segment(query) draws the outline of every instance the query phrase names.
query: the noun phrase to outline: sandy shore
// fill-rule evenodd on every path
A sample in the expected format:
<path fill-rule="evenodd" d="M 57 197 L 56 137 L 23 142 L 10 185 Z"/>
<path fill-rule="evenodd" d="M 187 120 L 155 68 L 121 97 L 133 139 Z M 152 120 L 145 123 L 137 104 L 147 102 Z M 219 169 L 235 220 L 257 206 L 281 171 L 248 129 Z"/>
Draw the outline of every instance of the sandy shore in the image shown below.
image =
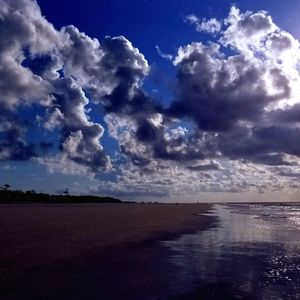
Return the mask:
<path fill-rule="evenodd" d="M 209 216 L 198 215 L 209 211 L 209 204 L 155 204 L 149 205 L 143 204 L 102 204 L 100 205 L 58 205 L 40 206 L 36 205 L 18 206 L 0 206 L 0 271 L 2 275 L 0 281 L 0 288 L 4 291 L 5 299 L 36 299 L 40 297 L 59 298 L 55 290 L 59 291 L 60 299 L 69 299 L 70 286 L 85 282 L 85 286 L 94 281 L 96 275 L 106 284 L 108 290 L 112 288 L 111 280 L 126 268 L 133 272 L 131 264 L 144 264 L 143 260 L 148 258 L 150 263 L 156 250 L 151 246 L 155 241 L 173 237 L 181 233 L 204 229 L 211 225 L 212 220 Z M 114 299 L 105 290 L 96 290 L 99 285 L 92 284 L 92 287 L 80 287 L 81 294 L 87 299 L 85 291 L 93 289 L 97 296 L 106 295 L 103 299 Z M 82 277 L 82 273 L 87 277 L 94 277 L 79 281 L 75 277 Z M 157 275 L 154 268 L 149 282 Z M 155 260 L 162 255 L 157 252 Z M 138 272 L 133 276 L 137 277 L 142 275 Z M 145 257 L 139 257 L 142 253 Z M 96 266 L 95 270 L 89 271 Z"/>

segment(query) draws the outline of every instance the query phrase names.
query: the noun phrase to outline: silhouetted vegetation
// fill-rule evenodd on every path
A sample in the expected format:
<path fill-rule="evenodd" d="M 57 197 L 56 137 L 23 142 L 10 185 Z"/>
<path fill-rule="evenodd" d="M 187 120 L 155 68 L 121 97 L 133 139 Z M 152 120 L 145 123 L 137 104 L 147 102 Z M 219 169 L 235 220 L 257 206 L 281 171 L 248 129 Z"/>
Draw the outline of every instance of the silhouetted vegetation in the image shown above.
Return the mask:
<path fill-rule="evenodd" d="M 8 184 L 4 184 L 0 189 L 0 204 L 30 203 L 45 204 L 60 204 L 58 203 L 66 204 L 71 203 L 69 204 L 84 203 L 123 203 L 121 200 L 110 197 L 102 197 L 90 195 L 82 196 L 78 196 L 70 195 L 68 187 L 63 193 L 63 195 L 52 195 L 44 193 L 38 193 L 34 190 L 23 191 L 21 190 L 10 190 L 11 186 Z"/>

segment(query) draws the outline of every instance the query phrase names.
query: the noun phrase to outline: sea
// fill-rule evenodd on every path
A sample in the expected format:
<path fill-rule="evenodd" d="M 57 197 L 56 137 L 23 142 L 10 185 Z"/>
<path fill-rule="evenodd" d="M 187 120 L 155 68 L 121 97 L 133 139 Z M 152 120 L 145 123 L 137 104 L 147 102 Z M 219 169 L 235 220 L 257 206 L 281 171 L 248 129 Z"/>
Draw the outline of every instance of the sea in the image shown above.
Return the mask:
<path fill-rule="evenodd" d="M 173 266 L 172 284 L 169 288 L 172 295 L 168 298 L 177 300 L 190 299 L 293 299 L 300 299 L 300 205 L 288 204 L 215 204 L 209 214 L 217 218 L 217 226 L 191 234 L 185 234 L 174 240 L 162 241 L 161 246 L 169 250 L 168 260 Z"/>

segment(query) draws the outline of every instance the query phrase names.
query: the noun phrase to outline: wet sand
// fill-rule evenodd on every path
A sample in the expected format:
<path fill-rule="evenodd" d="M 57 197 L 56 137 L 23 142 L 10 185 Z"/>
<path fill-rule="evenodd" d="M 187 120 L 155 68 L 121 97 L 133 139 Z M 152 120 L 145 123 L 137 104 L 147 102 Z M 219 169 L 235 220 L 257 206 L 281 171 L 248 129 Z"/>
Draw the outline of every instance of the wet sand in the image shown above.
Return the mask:
<path fill-rule="evenodd" d="M 198 214 L 207 212 L 211 207 L 207 204 L 103 204 L 99 205 L 54 205 L 0 206 L 0 289 L 3 299 L 116 299 L 151 299 L 154 294 L 161 295 L 161 300 L 168 295 L 168 289 L 172 282 L 172 272 L 166 258 L 167 254 L 156 242 L 161 240 L 175 237 L 182 233 L 201 230 L 213 225 L 215 221 L 212 217 Z"/>

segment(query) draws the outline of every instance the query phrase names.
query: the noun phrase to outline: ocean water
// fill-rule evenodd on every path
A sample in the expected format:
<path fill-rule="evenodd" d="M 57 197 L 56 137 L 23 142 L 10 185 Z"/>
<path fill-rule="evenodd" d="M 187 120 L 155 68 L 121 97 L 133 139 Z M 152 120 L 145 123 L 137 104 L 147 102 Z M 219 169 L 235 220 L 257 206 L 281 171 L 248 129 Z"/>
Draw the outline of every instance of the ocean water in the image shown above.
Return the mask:
<path fill-rule="evenodd" d="M 300 299 L 300 206 L 292 205 L 244 204 L 232 204 L 230 205 L 215 205 L 211 213 L 219 218 L 219 226 L 193 234 L 186 234 L 175 240 L 161 242 L 164 247 L 170 250 L 169 262 L 174 266 L 175 272 L 172 285 L 173 295 L 170 299 Z"/>

